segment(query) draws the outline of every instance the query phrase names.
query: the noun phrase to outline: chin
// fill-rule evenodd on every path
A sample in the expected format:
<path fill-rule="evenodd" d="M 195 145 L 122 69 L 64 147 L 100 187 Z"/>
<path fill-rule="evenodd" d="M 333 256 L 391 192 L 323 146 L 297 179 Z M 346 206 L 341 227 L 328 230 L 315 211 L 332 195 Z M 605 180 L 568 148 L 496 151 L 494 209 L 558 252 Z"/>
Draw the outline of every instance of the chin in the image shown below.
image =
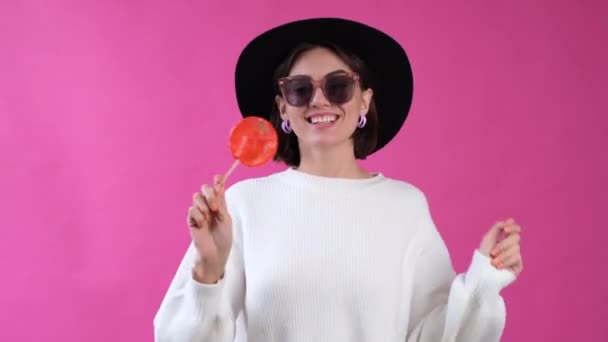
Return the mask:
<path fill-rule="evenodd" d="M 312 124 L 306 122 L 303 126 L 298 127 L 300 134 L 298 134 L 301 144 L 311 147 L 329 147 L 347 143 L 354 132 L 355 127 L 352 128 L 352 132 L 345 127 L 341 122 L 337 122 L 333 125 L 325 125 L 318 127 L 313 127 Z"/>
<path fill-rule="evenodd" d="M 306 145 L 304 146 L 319 148 L 325 148 L 337 146 L 348 143 L 349 140 L 347 136 L 342 137 L 334 136 L 322 136 L 316 135 L 318 136 L 309 136 L 304 139 L 299 139 Z"/>

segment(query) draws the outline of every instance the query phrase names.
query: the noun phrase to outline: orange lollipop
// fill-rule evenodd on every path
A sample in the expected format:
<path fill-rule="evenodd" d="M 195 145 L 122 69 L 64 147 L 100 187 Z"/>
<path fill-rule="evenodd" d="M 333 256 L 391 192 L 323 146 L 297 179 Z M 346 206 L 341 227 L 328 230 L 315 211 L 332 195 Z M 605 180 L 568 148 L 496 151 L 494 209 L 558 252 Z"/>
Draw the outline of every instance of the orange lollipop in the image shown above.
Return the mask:
<path fill-rule="evenodd" d="M 270 122 L 260 117 L 250 116 L 243 119 L 234 126 L 230 132 L 229 147 L 235 161 L 224 177 L 224 182 L 240 162 L 250 167 L 254 167 L 262 165 L 272 159 L 276 153 L 278 148 L 278 136 L 274 128 Z"/>

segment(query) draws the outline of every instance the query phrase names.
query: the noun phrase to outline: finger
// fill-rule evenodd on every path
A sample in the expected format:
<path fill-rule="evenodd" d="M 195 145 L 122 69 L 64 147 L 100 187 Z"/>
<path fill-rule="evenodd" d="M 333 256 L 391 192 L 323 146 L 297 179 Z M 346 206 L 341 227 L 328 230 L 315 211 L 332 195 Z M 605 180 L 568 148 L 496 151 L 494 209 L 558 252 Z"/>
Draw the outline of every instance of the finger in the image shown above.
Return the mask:
<path fill-rule="evenodd" d="M 226 209 L 225 196 L 225 176 L 223 175 L 216 175 L 214 178 L 214 190 L 215 190 L 218 207 L 219 210 L 224 212 L 224 213 L 228 210 Z"/>
<path fill-rule="evenodd" d="M 519 234 L 515 233 L 513 233 L 502 240 L 498 243 L 496 245 L 493 249 L 491 253 L 492 256 L 495 257 L 509 248 L 515 245 L 518 245 L 521 239 Z"/>
<path fill-rule="evenodd" d="M 521 233 L 521 226 L 518 225 L 518 224 L 512 223 L 514 224 L 507 224 L 504 228 L 504 232 L 508 234 L 517 233 Z"/>
<path fill-rule="evenodd" d="M 224 186 L 225 176 L 223 175 L 215 175 L 214 178 L 214 185 L 217 191 L 222 190 L 223 190 Z"/>
<path fill-rule="evenodd" d="M 522 262 L 520 262 L 510 267 L 506 267 L 506 269 L 507 269 L 517 276 L 522 272 L 523 268 Z"/>
<path fill-rule="evenodd" d="M 523 272 L 523 258 L 518 264 L 513 267 L 513 269 L 517 275 L 518 275 Z"/>
<path fill-rule="evenodd" d="M 515 244 L 509 248 L 499 253 L 493 259 L 493 260 L 497 260 L 503 263 L 509 258 L 520 253 L 520 248 L 518 244 Z"/>
<path fill-rule="evenodd" d="M 190 207 L 189 210 L 189 226 L 193 228 L 203 228 L 207 220 L 205 218 L 198 208 L 194 207 Z M 192 223 L 196 223 L 193 226 Z"/>
<path fill-rule="evenodd" d="M 485 239 L 491 242 L 496 242 L 500 234 L 501 228 L 505 225 L 504 221 L 497 221 L 490 229 L 486 234 Z"/>
<path fill-rule="evenodd" d="M 218 210 L 218 206 L 216 200 L 216 193 L 214 189 L 214 188 L 209 185 L 206 184 L 201 187 L 201 191 L 206 202 L 209 206 L 209 207 L 212 211 L 216 211 Z"/>
<path fill-rule="evenodd" d="M 206 202 L 211 210 L 210 215 L 216 219 L 220 222 L 224 221 L 227 212 L 225 203 L 224 199 L 223 190 L 218 193 L 215 188 L 208 185 L 203 185 L 202 189 L 204 198 Z"/>
<path fill-rule="evenodd" d="M 217 210 L 214 213 L 220 222 L 224 220 L 228 213 L 227 207 L 225 199 L 225 182 L 226 176 L 222 175 L 214 175 L 214 187 L 213 187 L 215 194 L 215 205 L 217 206 Z"/>
<path fill-rule="evenodd" d="M 196 219 L 191 215 L 189 214 L 187 218 L 187 223 L 189 227 L 194 228 L 198 228 L 198 223 Z"/>
<path fill-rule="evenodd" d="M 510 256 L 506 258 L 505 258 L 504 262 L 501 263 L 503 267 L 503 268 L 514 267 L 520 264 L 521 260 L 521 255 L 518 253 L 515 254 Z"/>
<path fill-rule="evenodd" d="M 512 233 L 504 238 L 504 239 L 497 243 L 496 247 L 501 251 L 505 251 L 509 248 L 515 245 L 519 245 L 519 244 L 521 240 L 521 235 L 517 233 Z"/>
<path fill-rule="evenodd" d="M 497 240 L 497 242 L 500 240 L 504 239 L 509 233 L 512 233 L 517 232 L 517 229 L 513 228 L 515 226 L 519 227 L 513 218 L 509 218 L 505 220 L 504 220 L 502 225 L 500 229 L 499 236 Z"/>
<path fill-rule="evenodd" d="M 197 209 L 199 210 L 206 220 L 210 220 L 210 210 L 208 205 L 202 194 L 200 192 L 196 192 L 198 193 L 193 194 L 193 201 Z"/>
<path fill-rule="evenodd" d="M 489 230 L 485 235 L 482 241 L 481 250 L 484 255 L 488 255 L 493 256 L 492 251 L 496 244 L 501 238 L 501 234 L 503 227 L 507 224 L 506 221 L 497 221 Z"/>
<path fill-rule="evenodd" d="M 519 252 L 519 248 L 516 246 L 502 253 L 497 257 L 492 260 L 492 263 L 499 268 L 509 268 L 514 266 L 520 262 L 521 256 Z"/>

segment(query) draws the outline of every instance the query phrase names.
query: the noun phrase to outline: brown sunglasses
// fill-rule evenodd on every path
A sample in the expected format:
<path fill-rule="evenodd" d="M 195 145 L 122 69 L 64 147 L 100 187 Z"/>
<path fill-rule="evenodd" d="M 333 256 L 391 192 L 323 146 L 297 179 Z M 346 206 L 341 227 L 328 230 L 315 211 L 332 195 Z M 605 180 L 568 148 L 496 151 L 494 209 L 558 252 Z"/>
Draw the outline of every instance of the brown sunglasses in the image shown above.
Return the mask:
<path fill-rule="evenodd" d="M 327 75 L 322 80 L 314 80 L 309 76 L 303 75 L 299 75 L 284 77 L 278 80 L 278 84 L 283 96 L 288 103 L 293 106 L 300 107 L 309 104 L 313 97 L 316 88 L 320 88 L 328 101 L 336 105 L 346 103 L 353 97 L 356 83 L 359 79 L 359 75 L 355 73 L 340 72 Z"/>

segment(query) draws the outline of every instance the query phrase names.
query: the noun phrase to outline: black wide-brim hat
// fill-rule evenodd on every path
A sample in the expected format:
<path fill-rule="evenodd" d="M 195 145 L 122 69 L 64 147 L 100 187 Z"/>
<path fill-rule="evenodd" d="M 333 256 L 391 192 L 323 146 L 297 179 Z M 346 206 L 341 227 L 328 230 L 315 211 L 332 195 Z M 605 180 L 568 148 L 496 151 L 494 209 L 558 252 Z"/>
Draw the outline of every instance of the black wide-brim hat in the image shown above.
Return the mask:
<path fill-rule="evenodd" d="M 275 87 L 273 80 L 275 70 L 278 66 L 298 44 L 305 42 L 312 43 L 329 41 L 356 55 L 364 61 L 370 73 L 370 85 L 374 92 L 373 96 L 377 111 L 379 128 L 377 145 L 372 153 L 381 149 L 396 136 L 407 118 L 411 106 L 413 93 L 413 77 L 409 59 L 402 46 L 394 39 L 380 30 L 359 22 L 338 18 L 315 18 L 290 22 L 271 29 L 254 38 L 243 50 L 236 65 L 235 76 L 236 97 L 242 117 L 257 116 L 269 119 L 275 102 Z"/>

